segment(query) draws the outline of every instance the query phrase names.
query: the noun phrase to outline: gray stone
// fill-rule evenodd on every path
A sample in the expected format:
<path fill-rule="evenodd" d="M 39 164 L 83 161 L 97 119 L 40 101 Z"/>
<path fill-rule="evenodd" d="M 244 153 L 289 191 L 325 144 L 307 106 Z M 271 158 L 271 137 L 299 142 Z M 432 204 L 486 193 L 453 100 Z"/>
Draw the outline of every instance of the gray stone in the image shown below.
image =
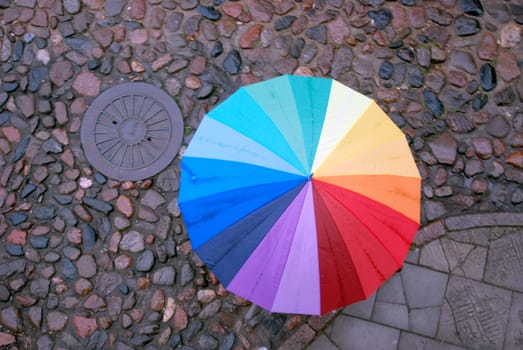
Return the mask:
<path fill-rule="evenodd" d="M 48 294 L 49 293 L 50 281 L 49 279 L 39 278 L 32 281 L 31 280 L 30 289 L 32 295 L 38 298 L 45 298 Z"/>
<path fill-rule="evenodd" d="M 186 263 L 183 265 L 182 266 L 180 276 L 180 282 L 182 286 L 184 286 L 188 284 L 194 277 L 194 272 L 190 264 Z"/>
<path fill-rule="evenodd" d="M 104 11 L 106 16 L 111 17 L 121 15 L 125 5 L 127 4 L 127 0 L 106 0 L 104 6 Z"/>
<path fill-rule="evenodd" d="M 158 192 L 152 189 L 148 190 L 147 190 L 141 200 L 141 204 L 145 205 L 154 210 L 156 210 L 158 207 L 166 202 L 165 198 Z"/>
<path fill-rule="evenodd" d="M 156 270 L 153 275 L 152 280 L 153 283 L 159 285 L 173 285 L 175 280 L 176 271 L 175 270 L 172 266 L 166 266 Z"/>
<path fill-rule="evenodd" d="M 63 0 L 63 5 L 65 9 L 68 13 L 72 15 L 77 13 L 80 11 L 81 7 L 81 2 L 78 0 Z"/>
<path fill-rule="evenodd" d="M 459 69 L 471 74 L 477 74 L 477 67 L 472 56 L 469 52 L 460 50 L 452 50 L 450 58 L 451 65 Z"/>
<path fill-rule="evenodd" d="M 386 349 L 395 349 L 398 343 L 400 334 L 399 330 L 344 315 L 339 315 L 333 322 L 331 326 L 327 329 L 327 333 L 333 341 L 337 344 L 339 348 L 350 350 Z"/>
<path fill-rule="evenodd" d="M 377 293 L 375 293 L 366 300 L 351 304 L 343 309 L 342 313 L 351 316 L 353 316 L 370 320 L 372 312 L 376 298 Z"/>
<path fill-rule="evenodd" d="M 423 206 L 424 206 L 425 214 L 427 218 L 427 220 L 431 221 L 443 216 L 446 212 L 446 209 L 443 203 L 435 201 L 426 201 Z"/>
<path fill-rule="evenodd" d="M 37 349 L 40 350 L 52 350 L 54 346 L 54 343 L 50 336 L 46 335 L 39 337 L 37 341 Z"/>
<path fill-rule="evenodd" d="M 200 349 L 205 350 L 210 350 L 215 349 L 218 347 L 218 343 L 217 339 L 212 336 L 208 334 L 204 334 L 199 338 L 198 343 L 198 345 Z"/>
<path fill-rule="evenodd" d="M 96 245 L 97 239 L 96 231 L 93 229 L 91 225 L 87 224 L 82 224 L 80 225 L 82 232 L 82 246 L 84 251 L 87 252 L 91 252 L 95 245 Z"/>
<path fill-rule="evenodd" d="M 496 285 L 523 292 L 523 277 L 522 273 L 523 269 L 523 236 L 520 234 L 515 234 L 502 237 L 491 242 L 487 262 L 485 276 L 485 281 Z"/>
<path fill-rule="evenodd" d="M 409 308 L 420 308 L 438 306 L 442 303 L 448 278 L 448 276 L 444 274 L 409 264 L 404 264 L 401 275 L 407 301 Z"/>
<path fill-rule="evenodd" d="M 104 201 L 86 197 L 83 201 L 86 205 L 106 215 L 110 213 L 113 209 L 112 205 Z"/>
<path fill-rule="evenodd" d="M 7 328 L 11 330 L 17 332 L 21 332 L 23 329 L 22 313 L 16 308 L 12 306 L 9 306 L 0 311 L 0 320 L 2 325 Z"/>
<path fill-rule="evenodd" d="M 437 338 L 465 347 L 479 349 L 501 349 L 503 344 L 505 331 L 507 324 L 511 298 L 511 292 L 493 286 L 477 282 L 460 277 L 452 276 L 449 281 L 440 319 Z"/>
<path fill-rule="evenodd" d="M 146 250 L 137 258 L 136 263 L 136 270 L 143 272 L 148 272 L 152 269 L 154 265 L 155 259 L 153 252 L 150 250 Z"/>
<path fill-rule="evenodd" d="M 76 265 L 78 272 L 81 277 L 88 278 L 95 276 L 97 269 L 96 261 L 92 255 L 84 255 L 80 257 L 76 263 Z"/>
<path fill-rule="evenodd" d="M 405 332 L 402 332 L 400 338 L 398 349 L 414 349 L 437 350 L 465 350 L 465 348 L 460 347 L 436 340 Z"/>

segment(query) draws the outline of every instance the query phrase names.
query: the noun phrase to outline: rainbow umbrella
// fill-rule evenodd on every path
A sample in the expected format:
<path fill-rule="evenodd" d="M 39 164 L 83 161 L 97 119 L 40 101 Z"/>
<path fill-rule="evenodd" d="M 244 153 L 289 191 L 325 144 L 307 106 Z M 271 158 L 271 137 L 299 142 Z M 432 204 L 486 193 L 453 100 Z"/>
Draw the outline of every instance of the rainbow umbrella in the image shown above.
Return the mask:
<path fill-rule="evenodd" d="M 419 225 L 420 199 L 420 176 L 403 133 L 372 100 L 331 79 L 303 77 L 287 75 L 241 88 L 205 116 L 183 156 L 179 203 L 193 249 L 227 289 L 273 312 L 308 314 L 322 314 L 368 297 L 402 265 Z"/>

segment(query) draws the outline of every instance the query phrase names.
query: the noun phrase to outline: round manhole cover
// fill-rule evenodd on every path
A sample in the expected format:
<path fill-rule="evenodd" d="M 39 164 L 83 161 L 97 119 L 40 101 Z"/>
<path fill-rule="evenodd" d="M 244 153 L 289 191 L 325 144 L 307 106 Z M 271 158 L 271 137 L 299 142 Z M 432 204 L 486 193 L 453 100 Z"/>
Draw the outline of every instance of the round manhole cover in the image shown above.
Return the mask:
<path fill-rule="evenodd" d="M 169 165 L 176 155 L 182 142 L 183 132 L 183 121 L 181 113 L 177 105 L 172 98 L 160 89 L 152 85 L 143 83 L 124 83 L 106 90 L 96 98 L 88 109 L 84 117 L 81 128 L 81 143 L 87 159 L 97 170 L 109 177 L 120 180 L 138 180 L 153 176 Z"/>

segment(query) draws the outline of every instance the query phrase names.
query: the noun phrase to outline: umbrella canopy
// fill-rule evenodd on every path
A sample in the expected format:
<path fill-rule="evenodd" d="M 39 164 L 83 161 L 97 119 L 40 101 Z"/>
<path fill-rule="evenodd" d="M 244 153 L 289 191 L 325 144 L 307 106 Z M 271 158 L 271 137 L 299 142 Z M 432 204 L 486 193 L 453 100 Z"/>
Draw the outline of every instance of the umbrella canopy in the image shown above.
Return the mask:
<path fill-rule="evenodd" d="M 194 251 L 215 274 L 227 289 L 273 312 L 309 314 L 322 314 L 368 297 L 402 265 L 419 225 L 421 179 L 404 135 L 375 102 L 334 80 L 286 75 L 241 88 L 205 116 L 183 156 L 179 203 Z"/>

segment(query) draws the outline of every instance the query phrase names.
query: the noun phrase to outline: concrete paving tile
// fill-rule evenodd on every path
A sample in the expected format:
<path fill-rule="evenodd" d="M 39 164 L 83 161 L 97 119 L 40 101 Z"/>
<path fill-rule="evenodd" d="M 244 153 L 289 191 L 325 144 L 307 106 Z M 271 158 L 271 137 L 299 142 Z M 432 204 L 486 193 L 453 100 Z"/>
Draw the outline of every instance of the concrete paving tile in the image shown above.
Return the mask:
<path fill-rule="evenodd" d="M 406 263 L 401 273 L 401 277 L 407 301 L 409 308 L 421 308 L 441 305 L 447 284 L 448 276 L 445 274 L 409 264 Z"/>
<path fill-rule="evenodd" d="M 417 335 L 405 332 L 402 332 L 400 336 L 400 342 L 399 340 L 398 350 L 410 350 L 414 349 L 433 350 L 466 350 L 464 348 L 439 341 L 433 339 L 427 338 Z"/>
<path fill-rule="evenodd" d="M 307 348 L 307 350 L 336 350 L 338 349 L 332 342 L 328 337 L 323 334 L 322 334 L 314 340 Z"/>
<path fill-rule="evenodd" d="M 487 249 L 483 247 L 475 247 L 467 256 L 465 260 L 461 265 L 453 270 L 453 274 L 477 280 L 482 280 L 483 278 L 486 260 L 487 254 Z"/>
<path fill-rule="evenodd" d="M 508 317 L 508 323 L 506 332 L 505 336 L 505 340 L 503 349 L 507 350 L 516 349 L 523 349 L 523 294 L 514 292 L 512 295 L 512 299 L 509 316 Z"/>
<path fill-rule="evenodd" d="M 474 245 L 479 245 L 484 247 L 488 246 L 489 239 L 492 229 L 489 227 L 481 227 L 483 228 L 470 229 L 450 232 L 448 236 L 452 239 L 460 242 L 473 244 Z"/>
<path fill-rule="evenodd" d="M 427 336 L 435 336 L 436 334 L 440 316 L 441 311 L 441 307 L 429 307 L 427 308 L 422 308 L 410 310 L 409 317 L 409 330 L 415 333 L 421 334 Z"/>
<path fill-rule="evenodd" d="M 420 258 L 420 265 L 429 267 L 436 270 L 444 272 L 449 272 L 449 267 L 443 250 L 442 245 L 440 240 L 435 240 L 425 246 L 421 249 Z"/>
<path fill-rule="evenodd" d="M 377 301 L 375 305 L 374 310 L 372 317 L 372 320 L 392 327 L 407 330 L 409 329 L 409 312 L 407 306 L 403 304 L 397 304 Z"/>
<path fill-rule="evenodd" d="M 487 263 L 485 275 L 485 281 L 497 285 L 518 291 L 523 293 L 523 235 L 517 234 L 506 236 L 491 242 Z"/>
<path fill-rule="evenodd" d="M 458 345 L 476 349 L 502 349 L 511 299 L 511 293 L 507 290 L 457 276 L 452 276 L 449 281 L 443 305 L 438 329 L 437 338 Z"/>
<path fill-rule="evenodd" d="M 340 315 L 332 325 L 332 332 L 330 337 L 335 344 L 341 349 L 348 350 L 367 350 L 371 349 L 390 350 L 397 348 L 399 337 L 399 330 L 344 315 Z"/>
<path fill-rule="evenodd" d="M 420 253 L 420 248 L 415 248 L 410 251 L 409 252 L 405 260 L 407 262 L 414 264 L 418 264 Z"/>
<path fill-rule="evenodd" d="M 401 279 L 400 274 L 396 273 L 378 290 L 376 300 L 382 302 L 392 303 L 399 304 L 406 304 L 405 296 Z"/>
<path fill-rule="evenodd" d="M 441 240 L 442 248 L 449 266 L 450 271 L 453 271 L 457 266 L 461 265 L 469 253 L 474 247 L 473 245 L 458 242 L 450 239 L 443 238 Z"/>
<path fill-rule="evenodd" d="M 364 301 L 352 304 L 348 306 L 343 309 L 342 313 L 347 315 L 352 316 L 368 319 L 370 319 L 372 312 L 377 293 L 374 293 L 371 297 Z"/>

